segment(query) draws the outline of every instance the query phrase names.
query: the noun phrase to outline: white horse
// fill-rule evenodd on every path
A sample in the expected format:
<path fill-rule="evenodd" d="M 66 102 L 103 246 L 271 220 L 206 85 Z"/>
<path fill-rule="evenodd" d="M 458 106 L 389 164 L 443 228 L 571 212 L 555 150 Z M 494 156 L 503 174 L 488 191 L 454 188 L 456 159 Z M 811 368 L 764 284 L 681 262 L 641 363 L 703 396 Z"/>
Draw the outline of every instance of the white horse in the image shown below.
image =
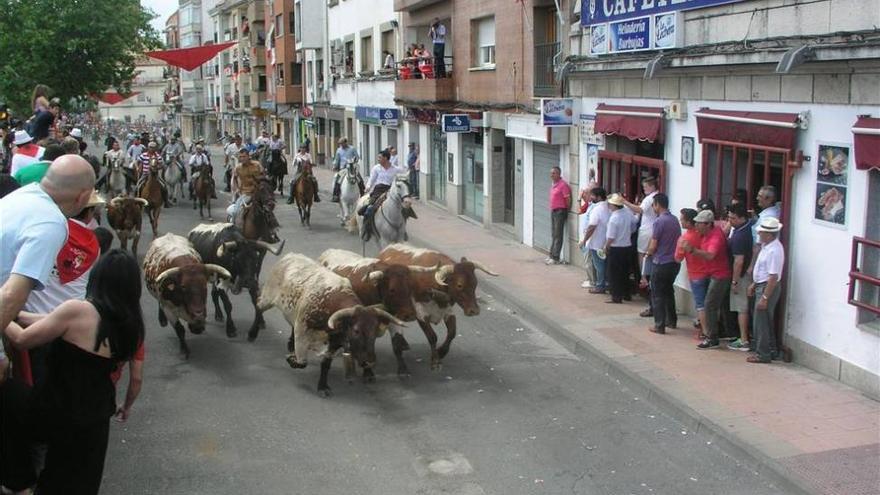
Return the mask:
<path fill-rule="evenodd" d="M 408 179 L 408 174 L 402 174 L 397 176 L 393 184 L 388 191 L 386 199 L 373 213 L 373 224 L 375 228 L 373 235 L 379 250 L 390 244 L 407 241 L 406 224 L 408 217 L 417 218 L 412 208 Z M 363 216 L 355 215 L 359 233 L 363 239 Z M 357 203 L 358 211 L 369 199 L 369 195 L 364 195 Z M 363 242 L 362 251 L 366 250 L 366 242 Z"/>
<path fill-rule="evenodd" d="M 163 173 L 163 178 L 168 187 L 168 195 L 171 202 L 176 205 L 179 198 L 183 198 L 184 192 L 183 175 L 176 159 L 171 155 L 166 153 L 165 167 Z"/>
<path fill-rule="evenodd" d="M 353 161 L 348 163 L 346 167 L 339 172 L 340 188 L 340 214 L 341 224 L 344 228 L 347 224 L 351 227 L 351 217 L 356 213 L 358 201 L 360 197 L 360 190 L 358 184 L 358 175 L 356 169 L 356 162 Z M 354 233 L 354 228 L 348 228 L 350 232 Z"/>
<path fill-rule="evenodd" d="M 109 164 L 109 169 L 107 173 L 106 188 L 106 192 L 111 196 L 115 197 L 125 193 L 126 191 L 127 178 L 123 166 L 123 159 L 120 157 L 119 159 L 111 161 Z"/>

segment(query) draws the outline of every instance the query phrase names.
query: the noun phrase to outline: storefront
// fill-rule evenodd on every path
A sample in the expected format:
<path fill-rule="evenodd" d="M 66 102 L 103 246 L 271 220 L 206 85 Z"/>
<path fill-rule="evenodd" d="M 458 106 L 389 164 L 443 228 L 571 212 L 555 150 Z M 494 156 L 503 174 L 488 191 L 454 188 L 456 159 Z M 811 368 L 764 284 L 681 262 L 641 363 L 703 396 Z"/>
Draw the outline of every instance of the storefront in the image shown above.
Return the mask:
<path fill-rule="evenodd" d="M 461 134 L 462 155 L 463 159 L 462 196 L 462 214 L 479 222 L 483 222 L 484 202 L 484 131 L 481 127 L 471 132 Z"/>
<path fill-rule="evenodd" d="M 359 125 L 359 133 L 361 137 L 362 173 L 368 173 L 371 165 L 375 163 L 375 158 L 379 152 L 391 146 L 399 147 L 397 129 L 400 118 L 400 111 L 395 108 L 386 108 L 359 106 L 355 108 L 355 115 Z"/>

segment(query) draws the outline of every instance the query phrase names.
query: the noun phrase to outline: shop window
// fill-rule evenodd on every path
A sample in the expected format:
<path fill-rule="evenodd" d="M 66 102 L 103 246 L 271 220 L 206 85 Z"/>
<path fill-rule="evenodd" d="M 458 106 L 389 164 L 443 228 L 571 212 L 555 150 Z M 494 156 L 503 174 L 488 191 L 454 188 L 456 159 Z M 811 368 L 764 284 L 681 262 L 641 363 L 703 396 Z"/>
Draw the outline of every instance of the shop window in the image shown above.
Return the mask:
<path fill-rule="evenodd" d="M 641 183 L 643 179 L 650 177 L 657 178 L 659 191 L 665 191 L 665 162 L 661 159 L 606 150 L 600 150 L 598 154 L 598 174 L 597 179 L 600 185 L 610 194 L 618 192 L 632 202 L 637 202 L 638 198 L 641 193 Z"/>
<path fill-rule="evenodd" d="M 702 182 L 702 196 L 713 200 L 720 213 L 724 206 L 730 204 L 734 194 L 744 195 L 748 210 L 755 209 L 757 191 L 764 185 L 771 185 L 776 188 L 779 201 L 785 196 L 783 174 L 785 164 L 790 160 L 790 153 L 761 147 L 750 146 L 746 144 L 729 145 L 704 142 L 703 147 L 704 164 Z"/>

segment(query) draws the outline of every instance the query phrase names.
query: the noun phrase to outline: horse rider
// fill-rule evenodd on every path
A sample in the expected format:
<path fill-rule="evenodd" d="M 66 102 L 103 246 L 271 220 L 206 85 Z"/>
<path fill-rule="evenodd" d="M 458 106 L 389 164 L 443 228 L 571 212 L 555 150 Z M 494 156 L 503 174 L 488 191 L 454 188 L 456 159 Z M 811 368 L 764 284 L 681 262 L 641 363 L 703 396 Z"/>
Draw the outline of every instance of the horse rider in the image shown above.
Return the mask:
<path fill-rule="evenodd" d="M 242 146 L 242 139 L 240 135 L 236 134 L 230 143 L 228 143 L 224 148 L 225 164 L 225 174 L 226 192 L 231 192 L 231 184 L 232 172 L 237 162 L 237 156 Z"/>
<path fill-rule="evenodd" d="M 127 192 L 130 188 L 130 185 L 133 181 L 132 171 L 124 167 L 125 161 L 125 153 L 121 150 L 119 142 L 114 137 L 109 150 L 103 154 L 103 166 L 107 171 L 96 184 L 96 189 L 99 189 L 108 180 L 114 164 L 119 163 L 125 179 L 126 187 Z"/>
<path fill-rule="evenodd" d="M 190 198 L 195 200 L 195 184 L 202 171 L 207 171 L 208 177 L 213 185 L 213 168 L 211 163 L 210 156 L 206 153 L 203 145 L 200 144 L 195 146 L 195 151 L 191 156 L 188 163 L 191 171 L 191 179 L 189 183 L 189 190 Z M 212 199 L 217 199 L 216 193 L 216 189 L 212 189 Z"/>
<path fill-rule="evenodd" d="M 168 187 L 163 178 L 161 173 L 165 165 L 162 156 L 158 150 L 158 144 L 154 141 L 150 141 L 147 147 L 147 151 L 143 152 L 138 158 L 139 165 L 138 174 L 138 180 L 136 186 L 136 192 L 139 194 L 150 173 L 150 162 L 155 159 L 159 168 L 156 172 L 156 176 L 161 187 L 163 200 L 166 208 L 172 207 L 168 199 Z"/>
<path fill-rule="evenodd" d="M 294 204 L 294 189 L 297 182 L 302 174 L 305 163 L 312 164 L 312 158 L 305 145 L 300 145 L 296 154 L 293 159 L 294 167 L 294 174 L 292 179 L 290 182 L 290 193 L 286 204 Z M 316 176 L 311 172 L 310 177 L 314 187 L 314 202 L 321 202 L 318 192 L 318 184 Z"/>
<path fill-rule="evenodd" d="M 283 196 L 283 176 L 287 174 L 287 161 L 284 155 L 284 143 L 276 133 L 271 138 L 268 145 L 270 154 L 269 169 L 270 174 L 282 177 L 278 184 L 279 191 Z"/>
<path fill-rule="evenodd" d="M 239 150 L 238 159 L 239 162 L 233 171 L 232 178 L 232 189 L 234 201 L 227 210 L 230 219 L 234 220 L 242 207 L 249 202 L 257 187 L 261 177 L 266 174 L 261 164 L 257 161 L 252 159 L 247 149 L 243 147 Z"/>
<path fill-rule="evenodd" d="M 341 186 L 341 170 L 345 168 L 350 161 L 357 162 L 359 158 L 358 152 L 354 147 L 350 146 L 346 137 L 341 137 L 338 141 L 338 147 L 333 160 L 333 170 L 337 172 L 334 176 L 334 181 L 333 192 L 331 201 L 338 203 L 340 200 Z M 356 170 L 357 177 L 360 188 L 364 190 L 364 183 L 359 171 Z"/>
<path fill-rule="evenodd" d="M 379 153 L 378 157 L 378 163 L 372 167 L 369 179 L 367 183 L 367 188 L 369 191 L 369 200 L 358 210 L 358 214 L 364 217 L 364 232 L 367 237 L 372 230 L 372 225 L 374 209 L 374 205 L 378 199 L 390 189 L 399 174 L 408 174 L 408 169 L 404 166 L 394 166 L 391 162 L 391 153 L 386 149 Z"/>
<path fill-rule="evenodd" d="M 187 178 L 186 169 L 183 165 L 183 160 L 184 146 L 179 140 L 177 135 L 172 135 L 169 142 L 164 147 L 162 151 L 163 156 L 171 155 L 174 164 L 180 168 L 182 175 L 182 181 L 186 181 Z"/>

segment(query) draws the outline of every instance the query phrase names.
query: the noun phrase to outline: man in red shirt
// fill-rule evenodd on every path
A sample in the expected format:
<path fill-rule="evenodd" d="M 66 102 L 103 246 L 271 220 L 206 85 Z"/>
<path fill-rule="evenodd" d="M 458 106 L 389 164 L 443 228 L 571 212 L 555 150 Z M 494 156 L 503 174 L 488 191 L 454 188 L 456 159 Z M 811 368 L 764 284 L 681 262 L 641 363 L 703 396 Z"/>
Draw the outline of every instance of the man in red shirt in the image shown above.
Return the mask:
<path fill-rule="evenodd" d="M 709 210 L 702 210 L 695 218 L 696 229 L 702 234 L 701 248 L 697 249 L 690 245 L 684 246 L 685 251 L 694 254 L 706 261 L 705 267 L 710 279 L 705 301 L 705 332 L 707 337 L 697 346 L 700 350 L 719 347 L 719 338 L 722 315 L 727 315 L 725 310 L 729 303 L 729 293 L 732 275 L 728 257 L 727 239 L 720 228 L 714 225 L 714 214 Z"/>
<path fill-rule="evenodd" d="M 545 260 L 546 264 L 552 265 L 561 263 L 560 257 L 564 236 L 564 227 L 571 201 L 571 190 L 569 186 L 561 177 L 561 169 L 558 167 L 552 167 L 550 176 L 552 181 L 549 198 L 551 214 L 552 240 L 550 248 L 550 257 Z"/>
<path fill-rule="evenodd" d="M 679 240 L 674 257 L 678 262 L 686 261 L 686 269 L 697 316 L 695 338 L 702 333 L 701 329 L 706 327 L 705 320 L 705 298 L 710 280 L 705 265 L 705 260 L 695 254 L 686 252 L 684 246 L 694 247 L 694 252 L 702 247 L 702 237 L 694 222 L 698 212 L 690 208 L 682 208 L 680 212 L 679 222 L 684 231 Z"/>

